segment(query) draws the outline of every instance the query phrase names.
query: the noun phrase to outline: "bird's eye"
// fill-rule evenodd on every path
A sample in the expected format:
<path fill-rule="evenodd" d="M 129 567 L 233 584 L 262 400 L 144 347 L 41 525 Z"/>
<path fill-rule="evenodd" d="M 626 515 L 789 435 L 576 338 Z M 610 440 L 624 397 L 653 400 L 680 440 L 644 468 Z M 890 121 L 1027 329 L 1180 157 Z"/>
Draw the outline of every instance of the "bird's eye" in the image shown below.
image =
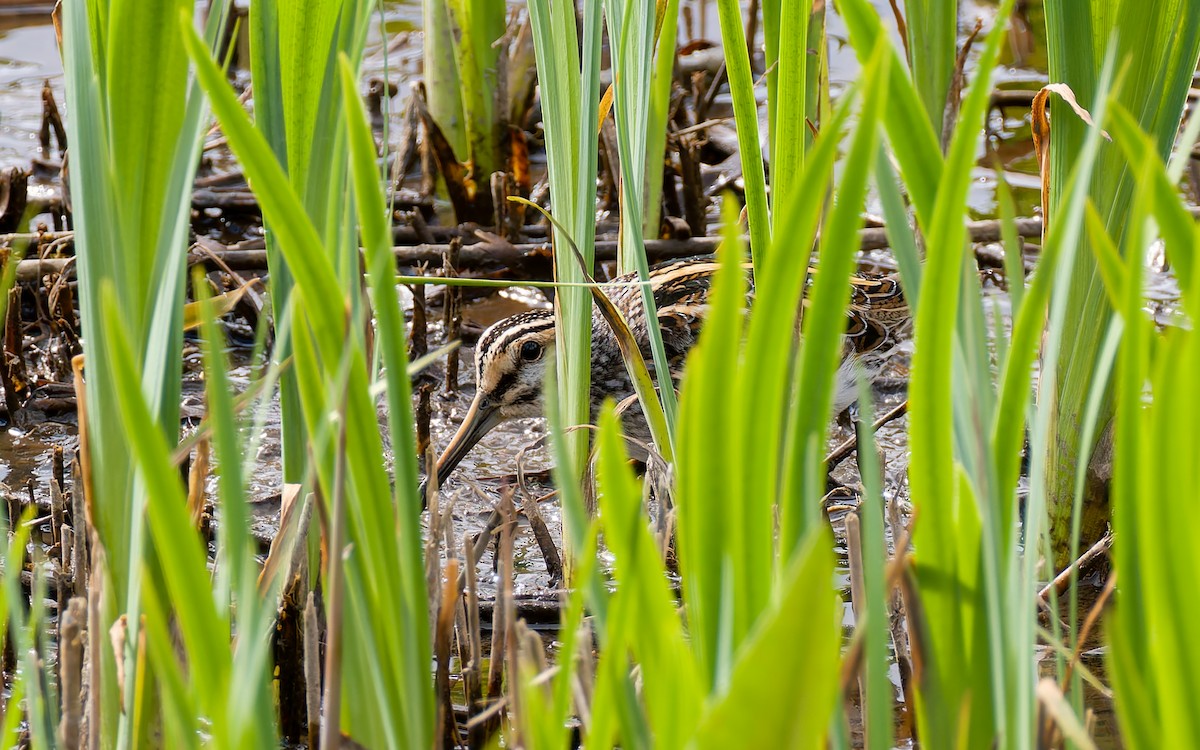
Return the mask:
<path fill-rule="evenodd" d="M 520 352 L 521 359 L 528 362 L 532 362 L 537 360 L 542 356 L 543 348 L 540 343 L 533 341 L 527 341 L 522 344 Z"/>

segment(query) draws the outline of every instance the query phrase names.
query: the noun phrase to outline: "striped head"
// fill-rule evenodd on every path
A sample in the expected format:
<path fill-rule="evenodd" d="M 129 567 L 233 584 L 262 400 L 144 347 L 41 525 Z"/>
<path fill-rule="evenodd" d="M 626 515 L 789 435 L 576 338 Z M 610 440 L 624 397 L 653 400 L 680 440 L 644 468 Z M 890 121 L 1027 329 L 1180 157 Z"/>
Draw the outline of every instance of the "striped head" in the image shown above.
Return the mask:
<path fill-rule="evenodd" d="M 481 438 L 497 425 L 509 419 L 542 416 L 543 382 L 547 363 L 554 361 L 554 313 L 547 310 L 533 310 L 504 319 L 489 327 L 480 337 L 476 351 L 476 393 L 464 420 L 438 461 L 437 471 L 439 486 Z"/>

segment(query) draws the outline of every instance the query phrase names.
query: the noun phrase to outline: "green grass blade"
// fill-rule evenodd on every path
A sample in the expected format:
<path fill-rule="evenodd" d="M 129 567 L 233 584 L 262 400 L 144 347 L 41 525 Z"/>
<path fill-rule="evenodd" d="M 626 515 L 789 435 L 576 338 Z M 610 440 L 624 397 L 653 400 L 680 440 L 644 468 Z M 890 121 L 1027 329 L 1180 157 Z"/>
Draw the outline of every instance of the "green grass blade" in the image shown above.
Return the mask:
<path fill-rule="evenodd" d="M 749 563 L 742 527 L 751 520 L 741 517 L 740 456 L 730 456 L 727 443 L 713 438 L 734 433 L 738 415 L 729 400 L 729 383 L 736 382 L 746 300 L 746 286 L 742 264 L 745 251 L 737 233 L 737 208 L 732 198 L 726 196 L 723 213 L 725 221 L 724 240 L 718 251 L 720 266 L 709 293 L 709 311 L 698 343 L 690 355 L 684 379 L 678 439 L 679 443 L 677 499 L 679 559 L 683 578 L 683 592 L 688 612 L 689 629 L 700 672 L 710 690 L 717 680 L 718 665 L 732 656 L 721 652 L 722 647 L 740 641 L 765 601 L 753 607 L 754 589 L 744 585 L 743 567 Z M 722 623 L 721 605 L 726 598 L 737 598 L 734 622 Z M 725 579 L 730 566 L 736 579 Z M 770 541 L 764 558 L 770 563 Z M 755 571 L 762 577 L 769 566 Z M 733 632 L 721 632 L 727 625 Z"/>
<path fill-rule="evenodd" d="M 598 477 L 600 489 L 600 509 L 606 543 L 613 555 L 617 590 L 614 607 L 627 606 L 626 616 L 639 625 L 635 636 L 629 640 L 633 656 L 641 665 L 642 694 L 656 746 L 682 747 L 690 729 L 688 718 L 699 715 L 703 700 L 703 687 L 667 582 L 661 558 L 643 510 L 642 494 L 629 466 L 611 402 L 600 411 L 598 443 Z M 623 663 L 622 650 L 605 655 L 615 664 Z"/>
<path fill-rule="evenodd" d="M 768 65 L 776 64 L 778 74 L 768 73 L 768 95 L 770 99 L 771 177 L 772 200 L 778 200 L 780 196 L 789 196 L 804 183 L 798 182 L 804 167 L 806 140 L 810 137 L 806 120 L 808 44 L 794 41 L 808 38 L 809 19 L 812 3 L 800 2 L 782 2 L 778 35 L 787 42 L 779 46 L 777 63 L 770 61 Z M 773 237 L 780 221 L 779 205 L 772 204 L 774 211 L 771 216 Z"/>
<path fill-rule="evenodd" d="M 737 127 L 739 152 L 745 186 L 751 253 L 756 265 L 760 263 L 762 254 L 770 246 L 771 224 L 766 192 L 766 181 L 759 139 L 758 114 L 748 53 L 739 4 L 736 0 L 718 0 L 717 4 L 727 73 Z"/>
<path fill-rule="evenodd" d="M 756 747 L 775 745 L 816 750 L 826 747 L 826 735 L 837 699 L 840 636 L 840 607 L 828 588 L 833 572 L 830 534 L 816 528 L 799 547 L 780 585 L 778 603 L 769 610 L 737 655 L 728 691 L 716 699 L 700 724 L 693 742 L 700 748 Z M 777 675 L 777 680 L 762 679 L 769 674 Z M 781 650 L 779 643 L 790 644 Z"/>
<path fill-rule="evenodd" d="M 845 162 L 835 201 L 822 233 L 817 267 L 803 320 L 804 326 L 796 394 L 804 394 L 790 405 L 789 459 L 785 465 L 783 500 L 781 511 L 781 562 L 786 563 L 818 518 L 824 481 L 823 460 L 839 366 L 843 350 L 845 325 L 844 314 L 849 298 L 849 278 L 854 269 L 857 231 L 862 225 L 861 207 L 865 198 L 869 173 L 876 161 L 880 118 L 886 98 L 877 72 L 886 60 L 885 46 L 880 46 L 867 66 L 858 123 Z"/>

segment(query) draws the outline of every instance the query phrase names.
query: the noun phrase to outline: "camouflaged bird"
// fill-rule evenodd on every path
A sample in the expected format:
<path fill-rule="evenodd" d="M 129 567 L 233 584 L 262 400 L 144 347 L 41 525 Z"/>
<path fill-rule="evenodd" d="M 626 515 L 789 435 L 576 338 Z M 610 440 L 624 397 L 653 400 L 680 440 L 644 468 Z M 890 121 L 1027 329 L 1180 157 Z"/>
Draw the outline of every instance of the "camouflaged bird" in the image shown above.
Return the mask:
<path fill-rule="evenodd" d="M 476 393 L 465 418 L 438 461 L 437 475 L 439 487 L 480 439 L 500 423 L 512 419 L 542 416 L 543 384 L 547 363 L 554 361 L 555 319 L 551 310 L 531 310 L 494 323 L 481 335 L 476 348 Z M 910 326 L 910 313 L 897 278 L 856 273 L 850 278 L 851 298 L 846 313 L 846 337 L 834 400 L 837 413 L 854 401 L 856 368 L 872 379 Z M 649 278 L 657 311 L 658 324 L 673 380 L 678 383 L 685 358 L 699 338 L 708 307 L 708 296 L 719 264 L 710 260 L 689 260 L 652 267 Z M 610 397 L 620 402 L 632 398 L 634 391 L 613 330 L 598 309 L 593 312 L 591 358 L 591 401 L 593 418 L 604 399 Z M 626 274 L 605 285 L 604 290 L 628 324 L 650 370 L 654 372 L 642 295 L 636 274 Z M 648 438 L 644 418 L 636 407 L 622 419 L 628 435 Z M 751 277 L 747 292 L 747 308 L 753 303 L 754 287 Z"/>

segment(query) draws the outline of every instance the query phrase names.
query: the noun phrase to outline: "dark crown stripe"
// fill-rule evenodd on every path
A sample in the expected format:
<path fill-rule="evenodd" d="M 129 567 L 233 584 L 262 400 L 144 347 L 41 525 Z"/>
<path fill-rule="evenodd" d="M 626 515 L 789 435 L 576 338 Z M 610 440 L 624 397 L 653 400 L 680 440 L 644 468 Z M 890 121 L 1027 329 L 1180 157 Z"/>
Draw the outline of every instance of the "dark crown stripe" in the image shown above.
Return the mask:
<path fill-rule="evenodd" d="M 554 322 L 552 318 L 544 321 L 532 321 L 504 329 L 504 336 L 488 347 L 486 351 L 502 351 L 515 341 L 532 334 L 554 329 Z"/>
<path fill-rule="evenodd" d="M 537 310 L 518 314 L 489 329 L 481 339 L 477 346 L 477 350 L 482 353 L 505 348 L 514 340 L 529 333 L 553 329 L 554 325 L 553 314 L 549 311 Z"/>

